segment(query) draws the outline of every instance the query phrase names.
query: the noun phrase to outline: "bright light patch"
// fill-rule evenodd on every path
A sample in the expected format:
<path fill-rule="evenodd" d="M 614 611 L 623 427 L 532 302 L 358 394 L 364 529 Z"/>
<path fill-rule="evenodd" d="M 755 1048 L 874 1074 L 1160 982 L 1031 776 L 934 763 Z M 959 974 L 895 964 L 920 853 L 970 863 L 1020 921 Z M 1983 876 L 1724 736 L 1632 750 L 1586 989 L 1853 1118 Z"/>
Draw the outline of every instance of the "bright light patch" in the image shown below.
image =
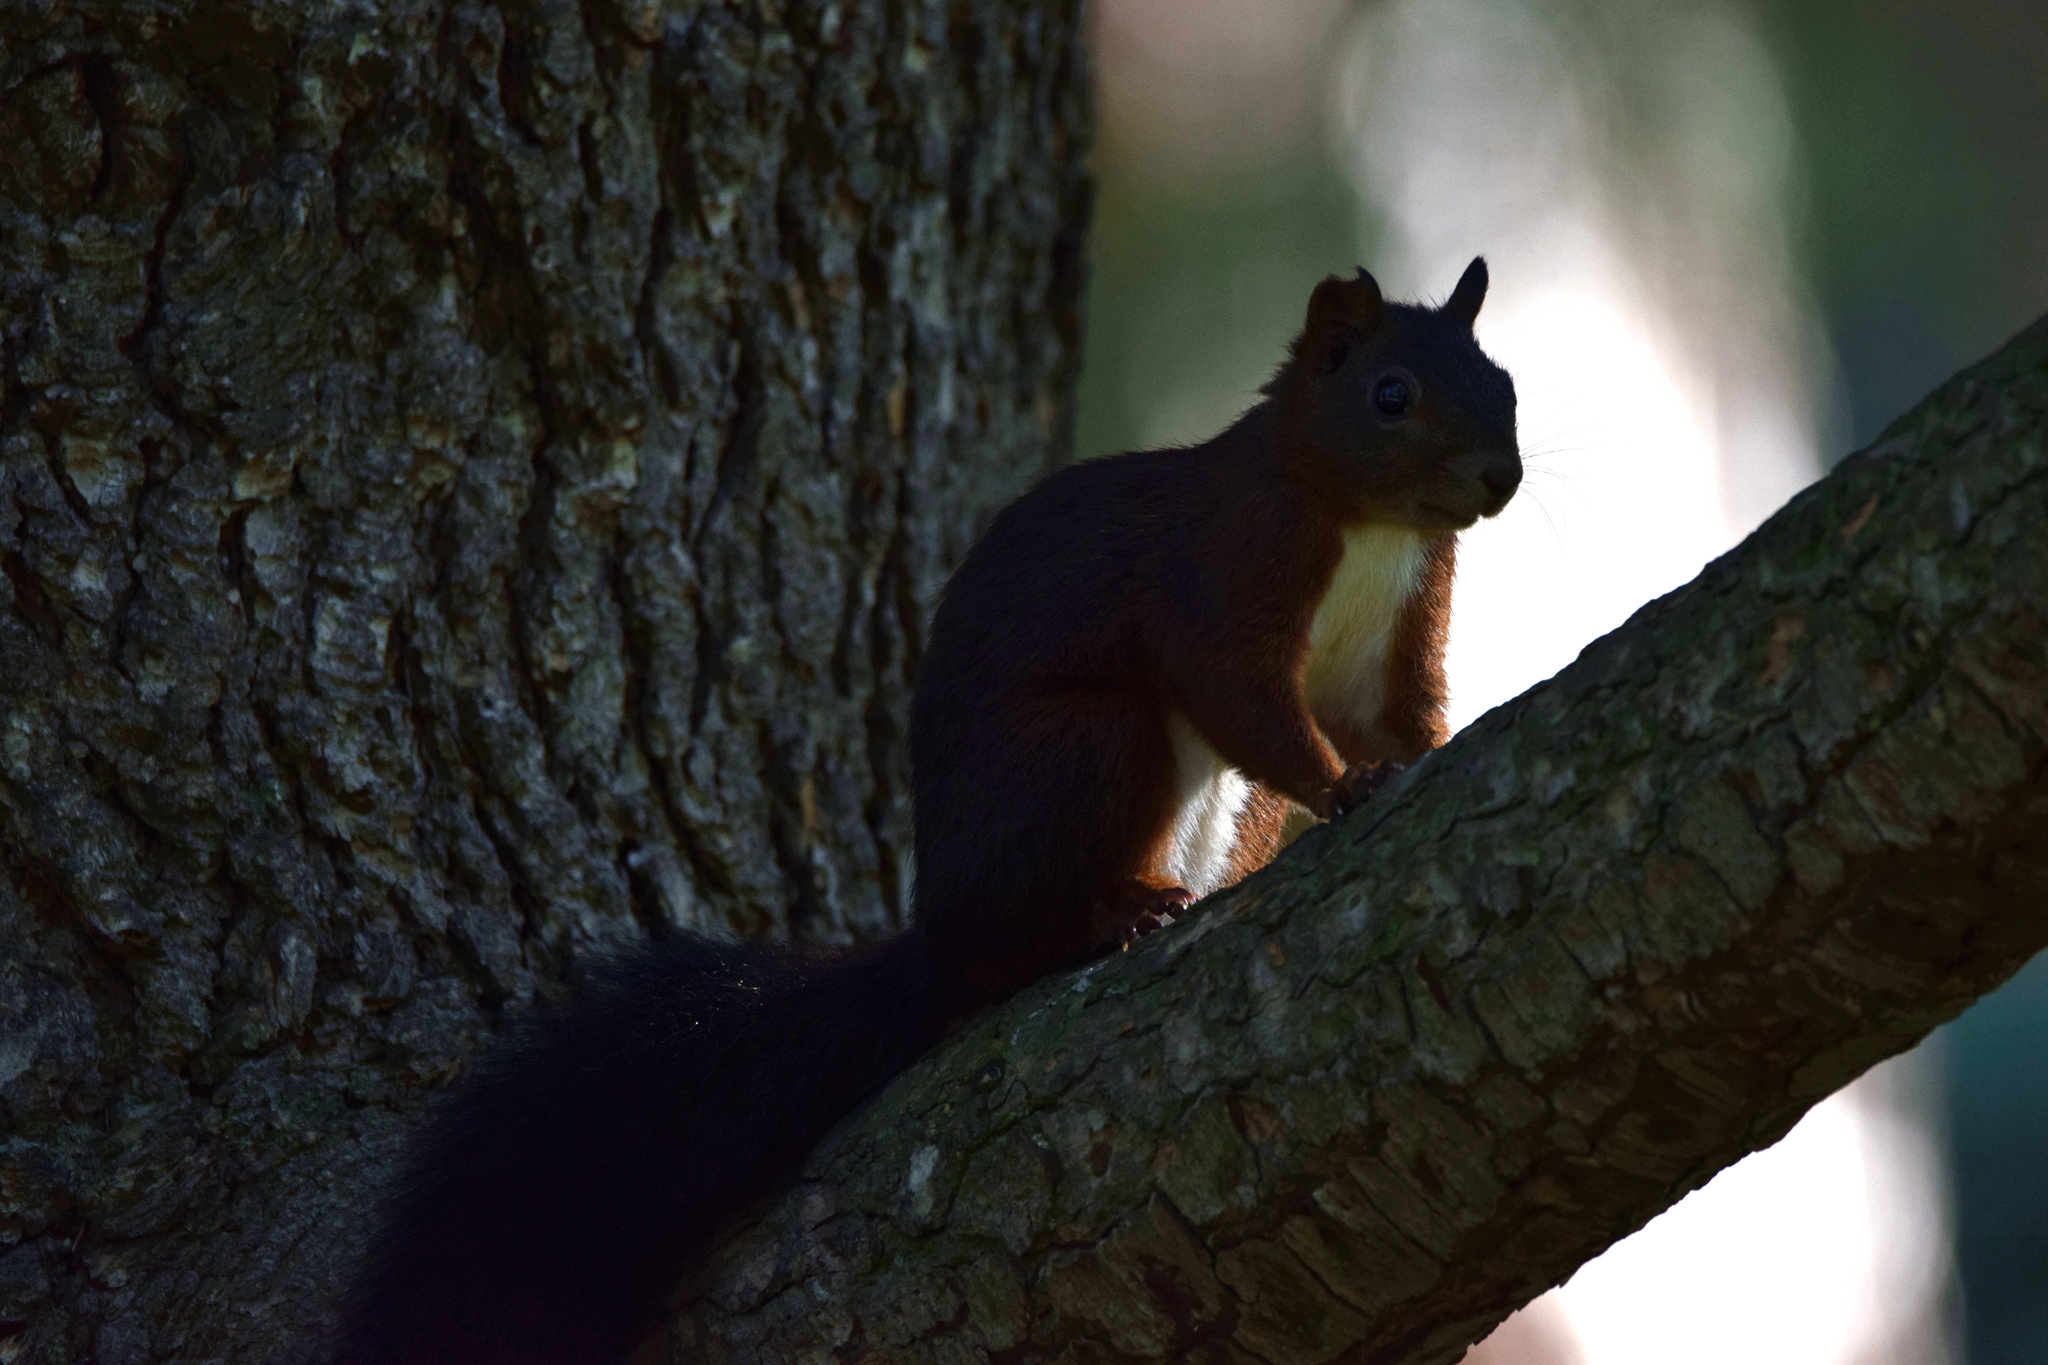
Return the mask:
<path fill-rule="evenodd" d="M 1825 1365 L 1829 1362 L 1926 1361 L 1937 1342 L 1911 1341 L 1914 1317 L 1933 1307 L 1947 1271 L 1938 1159 L 1920 1126 L 1890 1111 L 1860 1086 L 1818 1105 L 1778 1146 L 1736 1165 L 1605 1256 L 1589 1264 L 1556 1294 L 1590 1365 L 1643 1360 L 1649 1342 L 1660 1365 Z"/>
<path fill-rule="evenodd" d="M 1483 344 L 1516 378 L 1527 468 L 1523 489 L 1501 516 L 1463 535 L 1447 669 L 1452 682 L 1451 725 L 1455 730 L 1568 664 L 1588 641 L 1618 625 L 1642 603 L 1689 580 L 1733 539 L 1722 517 L 1714 449 L 1676 374 L 1619 294 L 1594 279 L 1523 286 L 1507 271 L 1496 271 L 1496 297 L 1489 300 L 1479 328 Z"/>
<path fill-rule="evenodd" d="M 1482 344 L 1515 375 L 1528 479 L 1504 515 L 1463 537 L 1449 661 L 1454 729 L 1550 675 L 1645 602 L 1685 582 L 1817 473 L 1809 374 L 1825 367 L 1787 246 L 1790 130 L 1772 67 L 1739 14 L 1713 6 L 1643 3 L 1597 27 L 1568 0 L 1403 0 L 1371 10 L 1358 29 L 1339 89 L 1345 154 L 1388 239 L 1371 264 L 1392 297 L 1420 297 L 1446 288 L 1474 253 L 1488 256 L 1493 286 L 1477 327 Z M 1618 89 L 1591 34 L 1660 72 L 1647 88 Z"/>
<path fill-rule="evenodd" d="M 1477 327 L 1482 345 L 1515 376 L 1527 479 L 1508 510 L 1462 537 L 1448 665 L 1455 728 L 1549 676 L 1646 602 L 1688 581 L 1817 472 L 1812 408 L 1827 362 L 1787 244 L 1793 194 L 1791 134 L 1776 76 L 1745 12 L 1729 3 L 1646 0 L 1624 7 L 1559 0 L 1390 0 L 1361 19 L 1340 87 L 1344 152 L 1384 234 L 1371 265 L 1391 297 L 1443 292 L 1474 253 L 1488 256 L 1493 286 Z M 1948 1358 L 1937 1311 L 1948 1263 L 1939 1160 L 1909 1121 L 1857 1100 L 1862 1084 L 1816 1109 L 1779 1145 L 1747 1159 L 1585 1268 L 1547 1303 L 1549 1348 L 1587 1365 L 1858 1365 L 1877 1360 L 1933 1365 Z M 1505 1337 L 1474 1357 L 1503 1365 L 1528 1348 Z"/>

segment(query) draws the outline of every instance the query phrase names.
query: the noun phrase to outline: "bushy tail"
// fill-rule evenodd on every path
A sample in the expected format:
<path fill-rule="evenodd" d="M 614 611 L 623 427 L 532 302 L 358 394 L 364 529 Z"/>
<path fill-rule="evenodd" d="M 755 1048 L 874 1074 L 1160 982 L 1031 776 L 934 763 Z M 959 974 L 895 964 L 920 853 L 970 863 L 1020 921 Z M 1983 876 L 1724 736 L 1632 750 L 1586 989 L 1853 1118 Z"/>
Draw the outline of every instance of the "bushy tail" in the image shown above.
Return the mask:
<path fill-rule="evenodd" d="M 653 1317 L 678 1271 L 721 1225 L 798 1162 L 826 1130 L 937 1040 L 946 1012 L 933 969 L 914 933 L 865 952 L 821 959 L 778 948 L 685 938 L 648 945 L 599 968 L 594 988 L 578 1006 L 526 1022 L 494 1050 L 428 1125 L 383 1212 L 382 1227 L 356 1290 L 337 1361 L 354 1365 L 613 1365 Z"/>

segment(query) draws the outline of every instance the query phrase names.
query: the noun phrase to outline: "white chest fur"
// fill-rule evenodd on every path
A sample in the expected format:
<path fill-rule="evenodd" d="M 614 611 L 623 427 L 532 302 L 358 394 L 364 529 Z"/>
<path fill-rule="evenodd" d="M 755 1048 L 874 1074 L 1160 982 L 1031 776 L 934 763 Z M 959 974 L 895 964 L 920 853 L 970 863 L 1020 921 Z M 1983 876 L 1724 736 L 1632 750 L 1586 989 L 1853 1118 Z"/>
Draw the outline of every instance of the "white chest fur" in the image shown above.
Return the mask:
<path fill-rule="evenodd" d="M 1236 834 L 1236 820 L 1249 795 L 1249 783 L 1238 770 L 1225 763 L 1178 712 L 1169 713 L 1168 727 L 1175 755 L 1177 783 L 1175 813 L 1166 856 L 1165 874 L 1199 897 L 1207 894 L 1223 884 Z"/>
<path fill-rule="evenodd" d="M 1324 726 L 1345 722 L 1368 727 L 1378 715 L 1385 701 L 1387 652 L 1402 608 L 1415 590 L 1426 558 L 1424 537 L 1404 528 L 1369 524 L 1345 533 L 1343 557 L 1312 619 L 1304 683 L 1311 714 Z"/>
<path fill-rule="evenodd" d="M 1370 525 L 1346 533 L 1343 557 L 1312 619 L 1305 688 L 1311 712 L 1324 725 L 1344 719 L 1364 727 L 1377 717 L 1386 695 L 1386 656 L 1401 609 L 1415 590 L 1426 558 L 1424 539 L 1414 531 Z M 1213 751 L 1181 714 L 1170 713 L 1168 726 L 1176 761 L 1175 813 L 1163 870 L 1176 883 L 1202 897 L 1220 886 L 1228 873 L 1238 817 L 1250 794 L 1248 780 Z"/>

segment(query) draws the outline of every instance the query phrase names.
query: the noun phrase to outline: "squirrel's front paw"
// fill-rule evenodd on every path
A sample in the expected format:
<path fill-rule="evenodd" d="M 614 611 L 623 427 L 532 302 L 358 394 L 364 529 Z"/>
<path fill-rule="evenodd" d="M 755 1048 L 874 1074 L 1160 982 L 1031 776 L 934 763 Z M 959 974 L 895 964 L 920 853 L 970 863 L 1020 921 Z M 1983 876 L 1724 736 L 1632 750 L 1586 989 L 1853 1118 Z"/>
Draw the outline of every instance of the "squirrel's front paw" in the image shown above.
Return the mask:
<path fill-rule="evenodd" d="M 1362 763 L 1351 765 L 1326 794 L 1320 814 L 1324 819 L 1334 819 L 1361 805 L 1375 792 L 1387 782 L 1405 770 L 1406 765 L 1394 762 L 1377 763 Z"/>

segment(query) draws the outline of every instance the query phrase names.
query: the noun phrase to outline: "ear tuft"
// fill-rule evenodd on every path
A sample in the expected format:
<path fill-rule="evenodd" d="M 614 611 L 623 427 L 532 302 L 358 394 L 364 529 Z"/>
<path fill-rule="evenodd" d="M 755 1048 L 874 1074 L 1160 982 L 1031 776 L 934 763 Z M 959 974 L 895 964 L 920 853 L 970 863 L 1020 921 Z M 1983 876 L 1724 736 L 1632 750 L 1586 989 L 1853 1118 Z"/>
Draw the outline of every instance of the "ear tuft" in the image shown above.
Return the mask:
<path fill-rule="evenodd" d="M 1362 267 L 1350 280 L 1328 275 L 1314 290 L 1309 304 L 1305 336 L 1317 351 L 1325 350 L 1340 338 L 1351 333 L 1370 335 L 1384 323 L 1385 304 L 1377 282 Z"/>
<path fill-rule="evenodd" d="M 1487 266 L 1482 256 L 1475 257 L 1464 272 L 1449 298 L 1439 309 L 1439 314 L 1469 330 L 1473 328 L 1488 288 L 1489 278 Z"/>

